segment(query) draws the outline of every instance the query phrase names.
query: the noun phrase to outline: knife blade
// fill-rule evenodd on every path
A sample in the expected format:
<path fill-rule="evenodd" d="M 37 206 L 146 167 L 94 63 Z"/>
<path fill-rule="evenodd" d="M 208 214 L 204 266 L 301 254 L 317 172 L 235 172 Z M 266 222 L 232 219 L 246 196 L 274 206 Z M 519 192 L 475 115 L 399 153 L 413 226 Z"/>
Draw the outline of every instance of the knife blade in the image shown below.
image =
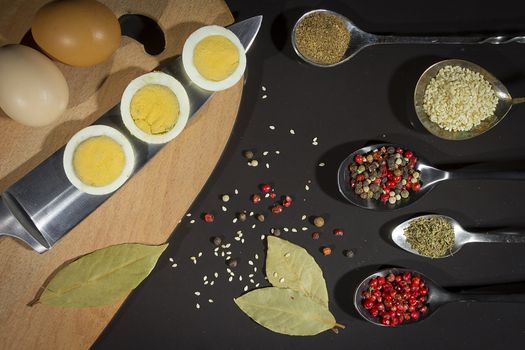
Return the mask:
<path fill-rule="evenodd" d="M 72 229 L 111 196 L 111 194 L 95 196 L 81 192 L 68 181 L 63 168 L 63 160 L 64 146 L 21 179 L 7 189 L 0 197 L 0 236 L 4 235 L 14 237 L 25 242 L 37 252 L 42 253 L 48 250 Z M 190 100 L 190 120 L 209 101 L 214 93 L 202 89 L 197 86 L 189 79 L 184 70 L 181 57 L 177 56 L 160 63 L 158 69 L 177 78 L 185 88 Z M 112 126 L 126 135 L 132 144 L 136 157 L 133 175 L 138 172 L 150 159 L 154 157 L 163 146 L 144 143 L 131 135 L 121 121 L 119 103 L 97 120 L 94 124 L 102 124 Z M 259 32 L 262 21 L 262 16 L 256 16 L 227 27 L 238 36 L 247 53 Z"/>

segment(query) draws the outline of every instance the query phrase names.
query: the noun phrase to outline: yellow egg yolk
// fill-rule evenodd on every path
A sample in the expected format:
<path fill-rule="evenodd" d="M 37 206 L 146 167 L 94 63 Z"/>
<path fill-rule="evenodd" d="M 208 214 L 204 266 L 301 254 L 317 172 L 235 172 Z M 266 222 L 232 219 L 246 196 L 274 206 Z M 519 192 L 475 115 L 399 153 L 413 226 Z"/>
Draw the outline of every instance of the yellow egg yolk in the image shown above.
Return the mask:
<path fill-rule="evenodd" d="M 205 78 L 212 81 L 219 81 L 223 80 L 232 74 L 239 64 L 239 53 L 237 48 L 230 40 L 223 36 L 219 35 L 211 35 L 201 40 L 195 47 L 193 54 L 193 63 L 200 74 Z"/>
<path fill-rule="evenodd" d="M 125 155 L 122 146 L 110 137 L 106 136 L 96 136 L 88 139 L 80 143 L 75 150 L 73 157 L 73 164 L 74 170 L 79 179 L 87 185 L 98 187 L 106 186 L 114 181 L 119 177 L 123 170 L 125 165 Z"/>
<path fill-rule="evenodd" d="M 177 122 L 180 112 L 178 99 L 174 92 L 166 86 L 157 84 L 151 84 L 143 87 L 137 91 L 131 99 L 130 108 L 131 116 L 138 128 L 147 133 L 152 135 L 165 133 L 172 129 Z"/>

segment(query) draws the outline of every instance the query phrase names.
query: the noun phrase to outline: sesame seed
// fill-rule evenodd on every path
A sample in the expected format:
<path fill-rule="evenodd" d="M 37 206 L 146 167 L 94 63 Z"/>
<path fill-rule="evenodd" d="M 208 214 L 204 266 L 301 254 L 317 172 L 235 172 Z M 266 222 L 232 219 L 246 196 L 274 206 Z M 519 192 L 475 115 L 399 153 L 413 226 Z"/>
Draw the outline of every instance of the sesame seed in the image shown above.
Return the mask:
<path fill-rule="evenodd" d="M 250 279 L 250 283 L 254 284 L 256 282 L 252 279 Z"/>
<path fill-rule="evenodd" d="M 318 142 L 312 142 L 312 145 L 317 146 L 318 144 Z"/>
<path fill-rule="evenodd" d="M 252 210 L 249 214 L 249 216 L 253 216 L 254 214 L 254 213 Z"/>
<path fill-rule="evenodd" d="M 265 151 L 262 153 L 264 157 L 265 156 L 268 155 L 269 152 L 267 151 Z"/>
<path fill-rule="evenodd" d="M 257 283 L 255 286 L 256 288 L 260 286 L 260 283 Z"/>
<path fill-rule="evenodd" d="M 226 270 L 229 274 L 230 273 L 232 272 L 230 268 L 226 268 Z"/>
<path fill-rule="evenodd" d="M 234 223 L 236 223 L 238 219 L 236 218 L 235 218 L 231 221 Z"/>
<path fill-rule="evenodd" d="M 190 222 L 190 224 L 194 224 L 195 222 L 195 221 L 193 218 Z"/>
<path fill-rule="evenodd" d="M 254 272 L 257 272 L 257 267 L 255 267 L 253 268 Z"/>
<path fill-rule="evenodd" d="M 225 253 L 223 252 L 221 252 L 221 257 L 224 257 L 225 255 Z"/>
<path fill-rule="evenodd" d="M 178 265 L 179 264 L 175 263 L 171 265 L 173 268 L 177 267 Z"/>
<path fill-rule="evenodd" d="M 191 213 L 187 213 L 186 215 L 187 217 L 191 217 L 193 215 Z"/>
<path fill-rule="evenodd" d="M 309 191 L 310 187 L 307 185 L 305 185 L 305 190 L 308 191 Z"/>
<path fill-rule="evenodd" d="M 198 291 L 197 291 L 193 293 L 197 296 L 200 296 L 200 292 Z"/>
<path fill-rule="evenodd" d="M 231 255 L 233 253 L 231 251 L 227 251 L 226 253 L 227 255 Z"/>
<path fill-rule="evenodd" d="M 242 275 L 239 275 L 239 281 L 242 281 Z"/>
<path fill-rule="evenodd" d="M 256 253 L 254 257 L 255 257 L 256 260 L 260 259 L 259 258 L 258 254 Z"/>
<path fill-rule="evenodd" d="M 201 252 L 199 252 L 198 255 L 198 257 L 202 257 L 203 253 Z"/>
<path fill-rule="evenodd" d="M 308 217 L 306 215 L 302 215 L 301 220 L 305 221 L 304 220 Z"/>
<path fill-rule="evenodd" d="M 213 299 L 208 299 L 208 300 L 209 303 L 213 303 L 214 302 Z"/>
<path fill-rule="evenodd" d="M 227 243 L 224 247 L 224 248 L 228 248 L 231 247 L 231 243 Z"/>
<path fill-rule="evenodd" d="M 192 260 L 193 261 L 197 260 L 196 259 L 196 257 L 193 256 L 189 258 Z"/>
<path fill-rule="evenodd" d="M 233 276 L 231 276 L 228 278 L 228 282 L 232 282 L 233 278 Z"/>
<path fill-rule="evenodd" d="M 262 99 L 266 99 L 268 96 L 266 94 L 262 96 Z"/>
<path fill-rule="evenodd" d="M 271 125 L 268 127 L 272 130 L 275 130 L 275 126 Z"/>
<path fill-rule="evenodd" d="M 291 254 L 288 252 L 284 254 L 285 259 L 286 258 L 290 257 Z"/>
<path fill-rule="evenodd" d="M 296 228 L 292 228 L 291 231 L 294 232 L 298 232 Z"/>
<path fill-rule="evenodd" d="M 211 281 L 210 284 L 210 286 L 213 286 L 215 281 Z"/>
<path fill-rule="evenodd" d="M 282 277 L 279 279 L 279 283 L 284 283 L 285 280 L 284 277 Z"/>
<path fill-rule="evenodd" d="M 170 262 L 174 262 L 174 259 L 170 257 L 169 260 Z"/>
<path fill-rule="evenodd" d="M 313 140 L 313 142 L 316 142 L 318 138 L 316 137 L 314 137 Z"/>
<path fill-rule="evenodd" d="M 248 275 L 249 278 L 253 278 L 254 274 L 253 273 L 251 274 Z"/>
<path fill-rule="evenodd" d="M 265 235 L 263 233 L 261 236 L 261 240 L 264 240 L 265 239 Z"/>
<path fill-rule="evenodd" d="M 266 91 L 266 87 L 264 86 L 261 87 L 262 91 Z"/>
<path fill-rule="evenodd" d="M 243 239 L 245 238 L 241 239 L 241 243 L 244 244 L 245 240 Z"/>
<path fill-rule="evenodd" d="M 325 165 L 326 164 L 322 162 L 317 165 L 320 167 L 324 167 Z"/>
<path fill-rule="evenodd" d="M 273 277 L 277 278 L 278 276 L 277 272 L 274 272 L 273 275 Z"/>
<path fill-rule="evenodd" d="M 215 250 L 213 251 L 217 252 L 219 249 L 219 247 L 217 247 L 213 249 Z"/>
<path fill-rule="evenodd" d="M 214 275 L 215 278 L 218 278 L 219 275 L 218 272 L 215 272 Z"/>
<path fill-rule="evenodd" d="M 290 129 L 290 134 L 295 135 L 295 133 L 294 129 Z"/>
<path fill-rule="evenodd" d="M 197 302 L 196 307 L 198 309 L 200 309 L 200 306 Z"/>
<path fill-rule="evenodd" d="M 275 151 L 276 154 L 280 154 L 280 151 L 276 150 L 278 151 Z"/>
<path fill-rule="evenodd" d="M 256 226 L 256 224 L 253 224 L 252 227 L 253 230 Z"/>
<path fill-rule="evenodd" d="M 270 168 L 270 165 L 267 163 L 265 164 L 266 168 Z"/>
<path fill-rule="evenodd" d="M 302 227 L 301 229 L 302 231 L 306 231 L 309 229 L 306 227 Z"/>
<path fill-rule="evenodd" d="M 217 252 L 214 252 L 214 255 L 218 257 L 219 256 Z"/>
<path fill-rule="evenodd" d="M 265 196 L 265 198 L 268 198 L 269 197 L 269 193 L 266 193 Z"/>
<path fill-rule="evenodd" d="M 222 206 L 221 208 L 225 213 L 227 210 L 228 209 L 224 206 Z"/>
<path fill-rule="evenodd" d="M 251 260 L 248 261 L 249 265 L 254 265 L 253 261 Z"/>
<path fill-rule="evenodd" d="M 290 230 L 286 227 L 285 227 L 282 229 L 286 232 L 287 232 Z"/>
<path fill-rule="evenodd" d="M 235 195 L 238 195 L 239 192 L 236 188 L 234 191 Z"/>
<path fill-rule="evenodd" d="M 234 240 L 239 241 L 242 239 L 239 237 L 234 237 Z"/>
<path fill-rule="evenodd" d="M 204 281 L 204 285 L 208 285 L 209 283 L 209 281 Z"/>
<path fill-rule="evenodd" d="M 246 292 L 247 290 L 248 292 L 248 286 L 246 285 L 243 290 Z"/>
<path fill-rule="evenodd" d="M 208 277 L 206 274 L 203 278 L 203 281 L 206 281 Z"/>

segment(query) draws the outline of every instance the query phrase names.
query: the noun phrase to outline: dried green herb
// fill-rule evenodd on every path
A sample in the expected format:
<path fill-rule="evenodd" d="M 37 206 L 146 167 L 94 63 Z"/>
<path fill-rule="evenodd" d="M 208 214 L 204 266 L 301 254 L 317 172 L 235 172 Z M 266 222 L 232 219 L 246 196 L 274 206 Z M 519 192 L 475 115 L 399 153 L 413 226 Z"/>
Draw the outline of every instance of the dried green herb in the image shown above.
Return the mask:
<path fill-rule="evenodd" d="M 335 15 L 323 13 L 313 13 L 302 20 L 297 27 L 295 33 L 295 38 L 296 46 L 299 52 L 308 59 L 319 64 L 334 64 L 340 62 L 349 46 L 350 38 L 350 34 L 343 20 L 339 17 Z"/>
<path fill-rule="evenodd" d="M 256 289 L 236 299 L 235 303 L 249 316 L 256 322 L 275 332 L 291 335 L 314 335 L 334 327 L 345 328 L 337 323 L 328 308 L 328 296 L 325 282 L 321 270 L 313 258 L 303 248 L 276 237 L 268 236 L 268 249 L 266 261 L 267 278 L 274 287 Z"/>
<path fill-rule="evenodd" d="M 138 244 L 120 244 L 97 250 L 72 262 L 60 270 L 45 287 L 37 302 L 39 303 L 62 307 L 91 307 L 109 304 L 117 300 L 136 287 L 149 275 L 163 251 L 167 248 L 168 244 L 153 246 Z"/>
<path fill-rule="evenodd" d="M 261 325 L 275 332 L 290 335 L 300 336 L 315 335 L 336 326 L 336 320 L 328 309 L 309 298 L 294 290 L 271 287 L 254 290 L 234 300 L 241 310 Z"/>
<path fill-rule="evenodd" d="M 317 302 L 325 307 L 328 307 L 328 295 L 325 282 L 322 271 L 313 258 L 304 248 L 277 237 L 268 236 L 268 248 L 266 262 L 266 272 L 268 280 L 273 286 L 281 288 L 289 288 L 299 292 Z"/>
<path fill-rule="evenodd" d="M 409 245 L 420 254 L 430 257 L 439 257 L 449 255 L 454 245 L 455 239 L 453 227 L 450 221 L 442 217 L 431 217 L 429 218 L 422 218 L 413 220 L 408 227 L 404 229 L 404 234 Z"/>

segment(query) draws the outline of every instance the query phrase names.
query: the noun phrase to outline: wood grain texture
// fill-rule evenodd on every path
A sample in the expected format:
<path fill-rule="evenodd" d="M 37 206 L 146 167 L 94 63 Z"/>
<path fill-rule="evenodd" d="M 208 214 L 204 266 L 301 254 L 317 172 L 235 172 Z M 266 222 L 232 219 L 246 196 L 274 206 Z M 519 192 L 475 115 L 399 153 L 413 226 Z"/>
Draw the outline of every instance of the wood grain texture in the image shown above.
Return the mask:
<path fill-rule="evenodd" d="M 47 278 L 64 262 L 99 248 L 123 242 L 135 242 L 159 244 L 166 240 L 203 186 L 217 162 L 229 137 L 238 110 L 242 89 L 242 82 L 228 90 L 216 94 L 179 136 L 166 147 L 107 201 L 73 230 L 49 252 L 39 255 L 14 239 L 4 237 L 0 239 L 0 349 L 82 349 L 90 346 L 123 302 L 106 307 L 83 309 L 60 309 L 43 305 L 27 306 Z M 17 124 L 0 112 L 0 192 L 5 189 L 66 143 L 75 132 L 90 124 L 119 101 L 122 91 L 131 79 L 155 68 L 160 60 L 180 53 L 185 38 L 194 30 L 204 24 L 228 25 L 234 20 L 223 0 L 131 1 L 105 0 L 106 4 L 119 16 L 126 13 L 144 14 L 156 19 L 165 32 L 167 47 L 163 53 L 155 57 L 145 54 L 141 45 L 130 38 L 122 37 L 121 46 L 112 59 L 100 65 L 89 68 L 76 68 L 57 63 L 67 80 L 70 88 L 70 103 L 67 112 L 56 124 L 45 128 L 34 129 Z M 31 18 L 44 1 L 0 0 L 0 45 L 20 42 L 30 27 Z"/>

